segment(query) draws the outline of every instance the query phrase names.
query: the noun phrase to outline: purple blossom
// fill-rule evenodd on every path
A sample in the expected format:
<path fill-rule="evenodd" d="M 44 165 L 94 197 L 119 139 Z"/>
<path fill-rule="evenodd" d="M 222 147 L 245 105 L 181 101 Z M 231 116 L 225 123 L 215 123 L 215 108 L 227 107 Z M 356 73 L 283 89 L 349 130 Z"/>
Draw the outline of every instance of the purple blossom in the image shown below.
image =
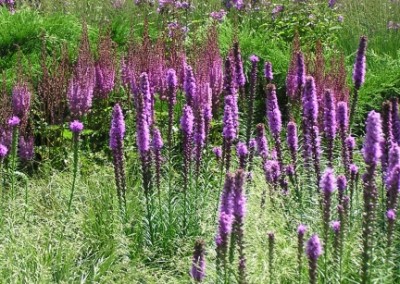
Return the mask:
<path fill-rule="evenodd" d="M 186 104 L 183 109 L 183 113 L 180 122 L 180 126 L 182 131 L 188 136 L 192 135 L 193 131 L 194 118 L 192 108 L 188 105 Z"/>
<path fill-rule="evenodd" d="M 25 117 L 29 111 L 31 102 L 31 94 L 26 83 L 22 83 L 15 86 L 12 91 L 12 102 L 13 114 L 21 119 Z"/>
<path fill-rule="evenodd" d="M 100 97 L 104 98 L 105 97 L 114 89 L 115 83 L 115 68 L 113 62 L 108 63 L 102 62 L 101 61 L 97 63 L 95 67 L 96 85 L 97 90 L 99 91 Z"/>
<path fill-rule="evenodd" d="M 12 127 L 15 127 L 19 125 L 20 123 L 20 118 L 16 116 L 11 117 L 8 121 L 8 125 Z"/>
<path fill-rule="evenodd" d="M 205 277 L 206 262 L 205 259 L 205 245 L 203 241 L 202 240 L 198 240 L 195 245 L 192 262 L 192 267 L 190 273 L 191 277 L 197 282 L 202 282 L 202 281 Z"/>
<path fill-rule="evenodd" d="M 217 159 L 217 160 L 221 159 L 222 155 L 222 148 L 219 146 L 217 146 L 212 149 L 212 150 Z"/>
<path fill-rule="evenodd" d="M 336 187 L 336 180 L 334 174 L 334 172 L 332 168 L 327 168 L 321 178 L 320 185 L 320 187 L 325 195 L 331 195 L 334 191 Z"/>
<path fill-rule="evenodd" d="M 81 62 L 78 60 L 74 76 L 70 79 L 69 84 L 67 95 L 68 102 L 70 111 L 74 117 L 79 117 L 85 115 L 90 109 L 92 105 L 92 102 L 95 85 L 95 70 L 92 64 L 86 65 L 86 62 Z"/>
<path fill-rule="evenodd" d="M 117 150 L 122 144 L 123 138 L 124 140 L 125 130 L 125 124 L 124 117 L 122 111 L 122 110 L 119 104 L 116 104 L 113 109 L 111 125 L 110 132 L 110 142 L 109 142 L 111 150 Z"/>
<path fill-rule="evenodd" d="M 257 151 L 258 153 L 264 160 L 268 158 L 268 142 L 265 135 L 265 129 L 263 124 L 258 124 L 256 128 L 256 135 Z"/>
<path fill-rule="evenodd" d="M 293 177 L 295 174 L 295 169 L 293 165 L 294 164 L 290 164 L 286 166 L 286 173 L 289 177 Z"/>
<path fill-rule="evenodd" d="M 313 77 L 309 76 L 306 79 L 305 85 L 303 93 L 303 107 L 304 117 L 308 123 L 312 125 L 316 125 L 316 123 L 318 116 L 318 103 L 317 99 L 315 82 Z"/>
<path fill-rule="evenodd" d="M 278 162 L 279 161 L 271 160 L 270 160 L 265 163 L 264 168 L 265 176 L 267 181 L 272 184 L 276 184 L 278 181 L 281 173 L 280 172 L 280 166 Z"/>
<path fill-rule="evenodd" d="M 336 3 L 337 0 L 329 0 L 328 3 L 329 8 L 333 8 Z"/>
<path fill-rule="evenodd" d="M 343 175 L 339 175 L 337 178 L 337 186 L 339 191 L 344 192 L 345 188 L 346 190 L 347 185 L 347 181 L 346 176 Z"/>
<path fill-rule="evenodd" d="M 185 92 L 186 97 L 186 101 L 188 105 L 192 106 L 192 104 L 195 99 L 196 94 L 197 90 L 196 81 L 193 72 L 192 68 L 190 65 L 186 65 L 185 70 L 185 74 L 183 87 Z"/>
<path fill-rule="evenodd" d="M 284 7 L 283 5 L 276 5 L 273 9 L 271 13 L 272 14 L 272 18 L 275 19 L 278 15 L 278 13 L 279 15 L 282 11 L 283 13 Z"/>
<path fill-rule="evenodd" d="M 337 119 L 339 126 L 339 127 L 341 130 L 342 131 L 347 131 L 349 123 L 348 112 L 348 106 L 346 102 L 342 101 L 337 104 Z"/>
<path fill-rule="evenodd" d="M 235 115 L 234 111 L 229 103 L 229 101 L 231 96 L 227 96 L 225 100 L 225 105 L 223 123 L 223 136 L 226 140 L 230 140 L 231 141 L 235 139 L 237 134 L 235 124 Z"/>
<path fill-rule="evenodd" d="M 243 170 L 238 170 L 235 176 L 235 182 L 233 200 L 233 213 L 237 222 L 242 224 L 242 219 L 243 219 L 246 213 L 246 197 L 244 193 L 245 174 Z"/>
<path fill-rule="evenodd" d="M 248 149 L 245 143 L 241 142 L 240 141 L 237 145 L 237 155 L 240 157 L 246 157 L 248 154 Z"/>
<path fill-rule="evenodd" d="M 366 55 L 367 41 L 367 37 L 363 35 L 360 39 L 359 45 L 356 58 L 353 69 L 353 82 L 356 90 L 359 90 L 360 88 L 363 84 L 365 80 L 366 64 Z"/>
<path fill-rule="evenodd" d="M 333 92 L 330 90 L 326 90 L 324 94 L 324 131 L 327 138 L 332 140 L 335 138 L 336 134 L 336 110 Z"/>
<path fill-rule="evenodd" d="M 297 124 L 296 126 L 296 123 L 292 121 L 288 123 L 287 128 L 287 141 L 288 147 L 292 155 L 297 153 L 298 147 Z"/>
<path fill-rule="evenodd" d="M 304 235 L 307 231 L 307 226 L 303 224 L 300 224 L 297 229 L 297 234 L 300 235 L 304 236 Z"/>
<path fill-rule="evenodd" d="M 22 135 L 21 137 L 20 135 L 18 146 L 19 146 L 18 153 L 22 161 L 28 161 L 33 159 L 34 157 L 34 138 L 33 136 L 25 137 Z"/>
<path fill-rule="evenodd" d="M 334 234 L 338 234 L 340 231 L 341 224 L 340 221 L 336 220 L 335 222 L 334 220 L 331 224 L 331 226 L 332 230 L 336 233 Z"/>
<path fill-rule="evenodd" d="M 303 53 L 299 51 L 299 52 L 296 53 L 296 68 L 297 90 L 300 91 L 301 91 L 306 82 L 306 70 Z"/>
<path fill-rule="evenodd" d="M 354 150 L 356 146 L 356 142 L 354 137 L 350 136 L 348 136 L 345 141 L 346 145 L 346 147 L 350 150 Z"/>
<path fill-rule="evenodd" d="M 280 135 L 280 134 L 282 127 L 282 118 L 277 99 L 275 85 L 271 84 L 270 83 L 267 87 L 267 115 L 269 127 L 273 135 L 276 136 Z"/>
<path fill-rule="evenodd" d="M 252 54 L 249 58 L 250 62 L 255 63 L 259 62 L 259 57 L 253 54 L 253 56 Z"/>
<path fill-rule="evenodd" d="M 74 133 L 78 133 L 82 132 L 83 128 L 84 128 L 83 123 L 79 122 L 81 121 L 75 120 L 71 122 L 69 127 L 72 132 Z"/>
<path fill-rule="evenodd" d="M 1 144 L 0 145 L 0 159 L 4 159 L 8 153 L 8 149 L 5 145 Z"/>
<path fill-rule="evenodd" d="M 309 259 L 312 260 L 316 260 L 321 256 L 323 251 L 321 243 L 319 238 L 318 235 L 315 234 L 311 236 L 311 237 L 307 242 L 306 249 L 306 253 Z"/>
<path fill-rule="evenodd" d="M 152 147 L 157 151 L 160 151 L 164 145 L 161 134 L 160 130 L 158 128 L 154 128 L 153 131 Z"/>
<path fill-rule="evenodd" d="M 242 87 L 245 85 L 246 81 L 246 80 L 243 68 L 243 63 L 241 55 L 241 53 L 238 42 L 235 42 L 234 45 L 234 56 L 235 80 L 236 84 L 238 87 Z"/>
<path fill-rule="evenodd" d="M 368 115 L 366 123 L 366 135 L 362 152 L 365 162 L 370 165 L 374 164 L 375 165 L 377 164 L 382 155 L 381 142 L 383 138 L 382 125 L 381 118 L 380 114 L 372 110 Z"/>
<path fill-rule="evenodd" d="M 219 22 L 222 22 L 224 19 L 227 13 L 225 10 L 221 9 L 220 11 L 215 11 L 211 13 L 210 12 L 210 17 L 215 20 Z"/>
<path fill-rule="evenodd" d="M 270 62 L 265 62 L 264 69 L 264 74 L 265 78 L 269 81 L 272 81 L 273 79 L 273 72 L 272 63 Z"/>
<path fill-rule="evenodd" d="M 388 220 L 393 221 L 395 220 L 396 216 L 396 214 L 394 210 L 393 209 L 389 209 L 386 213 L 386 216 Z"/>
<path fill-rule="evenodd" d="M 350 172 L 352 176 L 356 176 L 358 173 L 358 169 L 357 165 L 353 164 L 351 164 L 349 168 L 350 170 Z"/>

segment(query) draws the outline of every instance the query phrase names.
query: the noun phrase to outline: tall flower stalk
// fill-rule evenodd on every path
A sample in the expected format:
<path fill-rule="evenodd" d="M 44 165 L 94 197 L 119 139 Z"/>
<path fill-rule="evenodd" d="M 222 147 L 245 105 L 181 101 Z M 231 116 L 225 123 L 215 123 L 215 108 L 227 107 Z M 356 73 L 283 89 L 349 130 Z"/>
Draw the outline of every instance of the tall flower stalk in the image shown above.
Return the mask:
<path fill-rule="evenodd" d="M 166 79 L 167 83 L 168 115 L 168 133 L 167 137 L 168 145 L 168 149 L 171 153 L 172 143 L 172 132 L 174 120 L 174 107 L 176 103 L 177 80 L 177 78 L 176 73 L 174 69 L 169 69 L 167 72 Z"/>
<path fill-rule="evenodd" d="M 205 276 L 206 263 L 205 256 L 205 244 L 203 240 L 197 240 L 195 244 L 193 255 L 192 266 L 190 272 L 190 274 L 192 278 L 195 282 L 201 282 L 204 280 Z"/>
<path fill-rule="evenodd" d="M 1 144 L 0 145 L 0 197 L 3 198 L 3 191 L 4 175 L 3 170 L 4 164 L 4 160 L 8 153 L 8 149 L 5 145 Z"/>
<path fill-rule="evenodd" d="M 180 126 L 183 136 L 183 144 L 184 166 L 184 173 L 183 171 L 184 185 L 183 191 L 184 197 L 183 204 L 184 209 L 183 224 L 184 228 L 186 228 L 187 218 L 187 194 L 189 186 L 189 177 L 191 165 L 192 147 L 192 139 L 194 122 L 194 118 L 192 108 L 186 104 L 183 109 L 183 113 L 180 122 Z"/>
<path fill-rule="evenodd" d="M 268 257 L 269 275 L 269 283 L 274 283 L 274 268 L 275 254 L 274 249 L 275 251 L 275 235 L 273 232 L 269 232 L 271 233 L 268 233 Z"/>
<path fill-rule="evenodd" d="M 15 195 L 15 174 L 17 166 L 17 158 L 18 158 L 17 154 L 19 131 L 20 120 L 17 116 L 12 116 L 8 121 L 8 125 L 12 128 L 12 132 L 11 153 L 11 164 L 10 169 L 11 189 L 11 195 L 13 199 Z"/>
<path fill-rule="evenodd" d="M 80 121 L 76 120 L 70 123 L 70 130 L 72 131 L 73 135 L 73 175 L 72 186 L 70 194 L 70 196 L 68 204 L 68 212 L 70 212 L 74 194 L 76 185 L 76 181 L 78 172 L 79 164 L 79 147 L 80 133 L 81 133 L 83 129 L 83 125 Z"/>
<path fill-rule="evenodd" d="M 149 228 L 149 232 L 151 243 L 154 241 L 154 234 L 152 220 L 152 194 L 151 171 L 150 139 L 150 127 L 152 120 L 151 97 L 149 83 L 147 73 L 142 73 L 140 77 L 140 91 L 137 100 L 137 116 L 136 120 L 137 144 L 140 155 L 142 174 L 142 179 L 145 197 L 146 201 L 147 221 Z"/>
<path fill-rule="evenodd" d="M 327 142 L 327 146 L 328 166 L 332 168 L 333 162 L 334 141 L 336 134 L 336 110 L 333 91 L 329 90 L 325 90 L 324 97 L 324 132 L 325 138 Z"/>
<path fill-rule="evenodd" d="M 346 144 L 346 139 L 348 132 L 348 123 L 349 125 L 348 116 L 348 106 L 346 102 L 342 101 L 337 104 L 337 117 L 339 132 L 341 143 L 341 153 L 343 166 L 344 166 L 347 177 L 349 177 L 349 153 Z"/>
<path fill-rule="evenodd" d="M 365 80 L 366 64 L 366 57 L 367 41 L 367 37 L 362 35 L 359 42 L 359 46 L 357 52 L 356 58 L 353 69 L 353 75 L 354 91 L 352 101 L 350 116 L 350 125 L 352 125 L 354 118 L 355 112 L 357 107 L 358 99 L 358 93 Z"/>
<path fill-rule="evenodd" d="M 126 212 L 126 181 L 125 177 L 124 154 L 124 144 L 123 142 L 125 134 L 125 123 L 123 114 L 120 105 L 116 104 L 113 109 L 111 124 L 110 133 L 110 142 L 109 144 L 113 154 L 113 158 L 115 178 L 116 185 L 117 189 L 117 193 L 120 209 L 121 211 Z"/>
<path fill-rule="evenodd" d="M 327 279 L 327 264 L 328 240 L 329 226 L 331 215 L 331 211 L 332 195 L 336 188 L 336 179 L 334 175 L 333 169 L 327 168 L 324 173 L 321 179 L 320 183 L 320 187 L 322 194 L 322 198 L 323 204 L 322 202 L 323 214 L 323 240 L 325 248 L 324 256 L 325 264 L 324 266 L 325 270 L 325 279 Z"/>
<path fill-rule="evenodd" d="M 257 81 L 258 65 L 259 59 L 257 56 L 253 55 L 250 58 L 251 64 L 250 85 L 250 90 L 248 100 L 248 111 L 246 135 L 246 142 L 248 147 L 250 145 L 249 144 L 251 137 L 252 128 L 254 112 L 254 104 L 255 96 L 257 85 Z"/>
<path fill-rule="evenodd" d="M 233 209 L 234 223 L 233 227 L 236 241 L 237 242 L 238 250 L 239 263 L 238 264 L 238 283 L 243 284 L 247 283 L 246 263 L 246 259 L 244 249 L 245 249 L 244 242 L 244 219 L 246 212 L 246 198 L 244 189 L 245 179 L 245 174 L 243 170 L 239 169 L 236 173 L 235 178 L 235 182 L 233 198 Z"/>
<path fill-rule="evenodd" d="M 372 110 L 368 115 L 366 126 L 366 135 L 362 152 L 364 160 L 366 164 L 366 172 L 363 177 L 363 187 L 364 211 L 362 225 L 362 256 L 361 279 L 361 284 L 369 283 L 371 275 L 370 266 L 371 268 L 372 249 L 374 242 L 374 231 L 376 215 L 377 199 L 377 190 L 375 181 L 376 169 L 382 154 L 381 144 L 383 136 L 381 118 L 380 114 Z"/>
<path fill-rule="evenodd" d="M 304 238 L 305 234 L 307 231 L 307 226 L 303 225 L 305 224 L 300 224 L 297 229 L 297 252 L 298 272 L 298 283 L 302 283 L 302 263 L 304 247 Z"/>
<path fill-rule="evenodd" d="M 217 256 L 216 260 L 217 274 L 217 283 L 220 283 L 223 278 L 223 283 L 227 283 L 228 273 L 228 245 L 229 235 L 231 234 L 232 228 L 233 214 L 232 216 L 233 208 L 233 198 L 235 187 L 235 175 L 228 173 L 226 176 L 224 187 L 220 200 L 218 223 L 218 227 L 217 234 L 215 239 Z"/>
<path fill-rule="evenodd" d="M 306 254 L 308 258 L 309 266 L 309 283 L 312 284 L 317 284 L 317 265 L 318 259 L 321 255 L 323 253 L 323 249 L 320 241 L 318 235 L 315 234 L 311 236 L 311 238 L 307 241 L 306 250 Z"/>
<path fill-rule="evenodd" d="M 282 171 L 283 166 L 283 162 L 282 151 L 280 135 L 282 128 L 282 116 L 280 111 L 276 94 L 276 89 L 274 84 L 268 84 L 266 94 L 267 99 L 266 103 L 268 124 L 271 132 L 274 139 L 276 152 L 277 152 L 277 158 L 279 163 Z"/>

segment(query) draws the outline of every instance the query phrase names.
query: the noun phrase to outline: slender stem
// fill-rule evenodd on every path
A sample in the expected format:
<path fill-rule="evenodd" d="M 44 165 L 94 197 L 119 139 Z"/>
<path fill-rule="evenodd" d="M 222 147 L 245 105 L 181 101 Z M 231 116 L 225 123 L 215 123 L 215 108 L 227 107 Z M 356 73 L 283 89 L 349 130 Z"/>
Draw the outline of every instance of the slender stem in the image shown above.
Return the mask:
<path fill-rule="evenodd" d="M 71 207 L 74 193 L 75 189 L 76 182 L 78 170 L 79 157 L 78 153 L 79 145 L 79 133 L 74 133 L 73 142 L 73 152 L 74 150 L 73 157 L 73 178 L 71 191 L 69 200 L 68 205 L 68 212 L 70 212 Z"/>
<path fill-rule="evenodd" d="M 12 199 L 14 199 L 15 193 L 15 175 L 17 159 L 17 148 L 18 142 L 19 130 L 17 126 L 13 127 L 12 140 L 11 159 L 11 170 L 10 168 L 11 174 L 11 191 Z"/>

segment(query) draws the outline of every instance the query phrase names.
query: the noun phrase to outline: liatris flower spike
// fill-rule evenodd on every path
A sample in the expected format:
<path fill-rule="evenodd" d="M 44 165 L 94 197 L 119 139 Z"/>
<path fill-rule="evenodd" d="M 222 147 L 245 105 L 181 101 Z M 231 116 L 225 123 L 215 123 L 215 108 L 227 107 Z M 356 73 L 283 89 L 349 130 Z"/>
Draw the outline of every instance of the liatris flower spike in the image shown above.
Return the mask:
<path fill-rule="evenodd" d="M 12 116 L 8 121 L 8 125 L 12 127 L 12 134 L 11 155 L 11 165 L 10 169 L 11 173 L 10 175 L 11 179 L 11 192 L 12 198 L 14 198 L 15 184 L 15 173 L 17 165 L 17 154 L 19 130 L 20 120 L 17 116 Z"/>
<path fill-rule="evenodd" d="M 113 157 L 114 169 L 117 191 L 118 198 L 121 211 L 127 209 L 123 208 L 123 204 L 126 207 L 126 197 L 125 199 L 126 191 L 125 171 L 124 166 L 124 146 L 123 142 L 125 134 L 125 123 L 123 114 L 120 105 L 116 104 L 113 109 L 110 131 L 110 147 L 113 153 Z"/>
<path fill-rule="evenodd" d="M 205 256 L 205 245 L 204 241 L 200 240 L 196 240 L 195 246 L 193 254 L 192 267 L 190 273 L 191 276 L 195 282 L 201 282 L 204 280 L 205 276 L 206 263 Z"/>
<path fill-rule="evenodd" d="M 323 251 L 323 250 L 319 237 L 315 234 L 311 236 L 311 238 L 307 241 L 306 250 L 306 254 L 309 260 L 309 272 L 310 284 L 316 284 L 317 282 L 317 264 L 318 258 L 322 255 Z"/>
<path fill-rule="evenodd" d="M 70 129 L 73 133 L 73 154 L 74 152 L 73 159 L 73 178 L 71 191 L 69 200 L 68 205 L 68 212 L 70 211 L 72 203 L 74 193 L 75 189 L 75 185 L 77 177 L 78 171 L 79 155 L 78 157 L 79 143 L 79 137 L 84 127 L 82 122 L 75 120 L 74 121 L 70 123 Z"/>

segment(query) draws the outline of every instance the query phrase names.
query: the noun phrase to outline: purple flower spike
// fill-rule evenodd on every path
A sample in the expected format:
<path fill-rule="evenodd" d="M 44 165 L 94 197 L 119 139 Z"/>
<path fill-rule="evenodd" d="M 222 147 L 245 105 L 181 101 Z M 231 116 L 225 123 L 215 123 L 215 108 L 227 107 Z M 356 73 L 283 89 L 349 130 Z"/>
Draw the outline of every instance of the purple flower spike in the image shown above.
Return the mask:
<path fill-rule="evenodd" d="M 346 145 L 349 150 L 354 150 L 356 146 L 356 141 L 354 137 L 350 136 L 348 137 L 347 137 L 345 141 Z"/>
<path fill-rule="evenodd" d="M 24 84 L 19 84 L 14 87 L 12 91 L 12 102 L 13 114 L 17 116 L 22 119 L 26 116 L 29 110 L 31 102 L 31 93 L 29 92 L 27 84 L 23 83 Z"/>
<path fill-rule="evenodd" d="M 337 104 L 337 118 L 340 129 L 345 129 L 343 130 L 347 131 L 349 123 L 348 112 L 348 106 L 346 102 L 345 102 L 342 101 Z"/>
<path fill-rule="evenodd" d="M 334 221 L 331 223 L 331 227 L 332 229 L 335 233 L 336 234 L 340 232 L 340 229 L 341 225 L 340 221 L 336 221 L 338 220 Z"/>
<path fill-rule="evenodd" d="M 177 84 L 178 84 L 176 72 L 174 69 L 170 68 L 171 69 L 168 69 L 166 77 L 167 85 L 170 91 L 169 94 L 171 96 L 168 101 L 174 105 L 176 104 L 176 92 Z"/>
<path fill-rule="evenodd" d="M 249 58 L 252 63 L 256 63 L 259 62 L 259 57 L 257 57 L 257 56 L 253 54 L 253 56 L 252 54 Z"/>
<path fill-rule="evenodd" d="M 12 126 L 10 127 L 15 127 L 19 125 L 20 123 L 20 119 L 16 116 L 11 117 L 8 121 L 8 125 Z"/>
<path fill-rule="evenodd" d="M 19 140 L 18 147 L 19 147 L 18 151 L 19 157 L 20 157 L 22 161 L 28 161 L 33 159 L 34 157 L 34 137 L 32 136 L 27 137 L 21 136 Z"/>
<path fill-rule="evenodd" d="M 220 160 L 222 156 L 222 148 L 219 146 L 217 146 L 212 149 L 212 150 L 218 161 L 219 160 Z"/>
<path fill-rule="evenodd" d="M 273 72 L 272 63 L 270 62 L 266 62 L 264 68 L 264 74 L 265 78 L 269 81 L 272 81 L 273 79 Z"/>
<path fill-rule="evenodd" d="M 187 135 L 192 135 L 193 131 L 194 118 L 192 109 L 189 105 L 185 105 L 183 110 L 183 114 L 180 121 L 180 126 L 182 131 Z"/>
<path fill-rule="evenodd" d="M 4 159 L 6 156 L 8 152 L 8 148 L 2 144 L 0 144 L 0 159 Z"/>
<path fill-rule="evenodd" d="M 192 67 L 188 65 L 186 65 L 185 70 L 185 74 L 184 83 L 183 87 L 185 92 L 186 97 L 186 101 L 189 106 L 192 106 L 193 102 L 195 99 L 197 89 L 196 82 L 193 72 Z"/>
<path fill-rule="evenodd" d="M 190 273 L 191 277 L 197 282 L 202 282 L 202 281 L 205 277 L 206 262 L 205 259 L 205 245 L 204 241 L 200 240 L 196 241 L 196 242 L 193 255 L 192 266 Z"/>
<path fill-rule="evenodd" d="M 333 92 L 330 90 L 326 90 L 324 94 L 324 128 L 325 134 L 328 139 L 334 139 L 336 135 L 336 110 Z"/>
<path fill-rule="evenodd" d="M 382 153 L 381 144 L 383 137 L 381 117 L 380 114 L 372 110 L 368 115 L 366 129 L 366 135 L 362 151 L 364 159 L 366 163 L 372 165 L 372 164 L 376 165 L 381 157 Z"/>
<path fill-rule="evenodd" d="M 277 184 L 279 180 L 280 174 L 280 167 L 278 162 L 273 160 L 270 160 L 265 163 L 264 168 L 265 176 L 267 181 L 272 184 Z"/>
<path fill-rule="evenodd" d="M 396 214 L 394 210 L 393 209 L 389 209 L 386 214 L 386 216 L 388 219 L 389 220 L 394 221 L 396 217 Z"/>
<path fill-rule="evenodd" d="M 312 260 L 316 260 L 322 255 L 323 249 L 319 238 L 318 235 L 314 234 L 307 242 L 306 249 L 306 253 L 309 259 Z"/>
<path fill-rule="evenodd" d="M 153 131 L 152 147 L 157 151 L 160 151 L 164 145 L 160 131 L 158 128 L 154 128 Z"/>
<path fill-rule="evenodd" d="M 343 192 L 346 189 L 347 185 L 347 180 L 345 176 L 343 175 L 341 175 L 337 177 L 337 184 L 338 190 Z"/>
<path fill-rule="evenodd" d="M 280 135 L 280 134 L 282 127 L 282 118 L 277 99 L 275 85 L 271 84 L 270 83 L 267 87 L 267 115 L 269 127 L 273 135 L 276 136 Z"/>
<path fill-rule="evenodd" d="M 356 58 L 353 69 L 353 82 L 356 90 L 359 90 L 360 88 L 363 84 L 365 80 L 366 64 L 366 55 L 367 41 L 367 37 L 363 35 L 360 39 L 359 45 Z"/>
<path fill-rule="evenodd" d="M 307 226 L 303 224 L 300 224 L 297 229 L 297 234 L 300 235 L 304 236 L 304 235 L 307 231 Z"/>
<path fill-rule="evenodd" d="M 329 168 L 327 168 L 322 176 L 320 183 L 320 187 L 325 195 L 330 195 L 335 191 L 336 185 L 336 180 L 334 174 L 333 169 Z"/>
<path fill-rule="evenodd" d="M 240 157 L 246 157 L 248 154 L 248 149 L 245 143 L 241 142 L 240 141 L 237 145 L 237 155 Z"/>
<path fill-rule="evenodd" d="M 116 104 L 113 109 L 112 119 L 110 131 L 110 147 L 112 150 L 116 150 L 124 139 L 125 131 L 125 124 L 124 117 L 122 111 L 122 110 L 119 104 Z"/>
<path fill-rule="evenodd" d="M 82 132 L 83 128 L 84 128 L 83 123 L 79 122 L 81 121 L 75 120 L 74 121 L 70 123 L 70 130 L 74 133 L 80 134 L 78 133 Z"/>
<path fill-rule="evenodd" d="M 350 167 L 350 171 L 351 175 L 356 176 L 358 173 L 358 168 L 355 164 L 351 164 Z"/>
<path fill-rule="evenodd" d="M 303 94 L 303 108 L 304 116 L 307 121 L 307 123 L 311 123 L 315 126 L 318 116 L 318 104 L 317 99 L 315 82 L 313 77 L 309 76 L 306 79 Z"/>
<path fill-rule="evenodd" d="M 257 151 L 260 156 L 265 160 L 268 158 L 268 152 L 269 154 L 268 147 L 268 142 L 266 138 L 265 133 L 264 125 L 262 124 L 258 124 L 256 128 L 256 135 Z"/>

